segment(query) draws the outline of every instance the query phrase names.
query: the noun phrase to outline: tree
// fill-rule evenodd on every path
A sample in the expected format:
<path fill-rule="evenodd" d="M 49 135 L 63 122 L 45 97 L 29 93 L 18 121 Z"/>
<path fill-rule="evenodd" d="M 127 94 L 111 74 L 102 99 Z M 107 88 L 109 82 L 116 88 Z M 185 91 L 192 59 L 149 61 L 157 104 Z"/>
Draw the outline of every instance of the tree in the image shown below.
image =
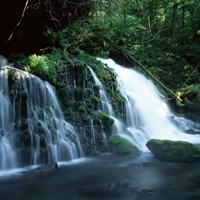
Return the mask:
<path fill-rule="evenodd" d="M 18 1 L 12 0 L 0 0 L 0 53 L 4 54 L 8 54 L 12 52 L 17 52 L 32 53 L 48 46 L 52 44 L 52 32 L 61 30 L 78 19 L 81 19 L 88 15 L 91 9 L 92 5 L 92 0 L 77 0 L 79 1 L 71 0 L 22 0 Z"/>
<path fill-rule="evenodd" d="M 200 50 L 199 44 L 200 40 L 200 32 L 199 28 L 200 20 L 198 16 L 200 5 L 198 0 L 191 1 L 185 0 L 174 0 L 170 1 L 164 0 L 160 1 L 144 0 L 140 1 L 134 0 L 124 0 L 120 1 L 114 0 L 103 0 L 97 2 L 96 7 L 90 15 L 82 21 L 78 21 L 70 26 L 61 33 L 60 42 L 63 47 L 75 46 L 90 54 L 97 56 L 108 56 L 115 55 L 115 57 L 125 58 L 131 62 L 134 67 L 146 74 L 157 84 L 160 89 L 166 96 L 178 100 L 179 105 L 184 105 L 184 100 L 183 96 L 199 87 L 199 74 L 200 70 L 199 66 Z M 193 101 L 197 100 L 189 98 Z"/>

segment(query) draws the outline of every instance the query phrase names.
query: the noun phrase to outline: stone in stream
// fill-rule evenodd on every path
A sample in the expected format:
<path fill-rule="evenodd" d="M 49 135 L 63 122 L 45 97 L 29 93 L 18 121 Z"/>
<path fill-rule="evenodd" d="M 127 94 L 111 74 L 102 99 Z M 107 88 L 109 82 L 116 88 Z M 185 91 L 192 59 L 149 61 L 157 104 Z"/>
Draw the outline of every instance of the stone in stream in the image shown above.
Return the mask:
<path fill-rule="evenodd" d="M 58 166 L 57 162 L 52 162 L 45 164 L 35 169 L 28 171 L 22 173 L 27 174 L 33 173 L 32 174 L 34 173 L 43 172 L 51 172 L 57 169 L 58 167 Z"/>
<path fill-rule="evenodd" d="M 192 162 L 200 159 L 200 147 L 194 145 L 188 142 L 184 141 L 176 141 L 166 140 L 154 139 L 150 139 L 146 144 L 146 145 L 151 152 L 155 155 L 155 157 L 161 160 L 169 162 Z"/>

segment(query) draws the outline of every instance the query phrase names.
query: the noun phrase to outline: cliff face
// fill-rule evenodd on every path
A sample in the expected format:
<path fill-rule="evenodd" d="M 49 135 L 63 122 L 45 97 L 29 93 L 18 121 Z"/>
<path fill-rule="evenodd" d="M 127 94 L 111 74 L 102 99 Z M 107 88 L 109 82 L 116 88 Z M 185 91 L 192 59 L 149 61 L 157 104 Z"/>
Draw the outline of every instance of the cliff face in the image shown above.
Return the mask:
<path fill-rule="evenodd" d="M 84 18 L 89 12 L 91 8 L 91 1 L 89 0 L 83 3 L 82 4 L 82 0 L 77 1 L 73 0 L 69 2 L 56 0 L 57 1 L 47 0 L 41 0 L 43 1 L 35 0 L 22 0 L 18 1 L 12 0 L 6 1 L 0 1 L 0 53 L 7 56 L 11 53 L 34 53 L 41 49 L 52 45 L 51 35 L 53 31 L 57 31 L 61 30 L 78 19 Z"/>
<path fill-rule="evenodd" d="M 85 155 L 97 155 L 109 151 L 107 141 L 113 132 L 112 127 L 114 120 L 107 114 L 102 107 L 102 101 L 100 97 L 100 87 L 95 83 L 94 76 L 91 72 L 92 68 L 96 73 L 100 80 L 101 79 L 105 87 L 105 91 L 112 97 L 111 99 L 114 108 L 119 115 L 122 114 L 121 110 L 123 107 L 123 101 L 118 94 L 115 74 L 108 68 L 104 68 L 99 61 L 95 59 L 90 61 L 90 67 L 73 55 L 70 55 L 67 60 L 61 59 L 56 60 L 56 75 L 53 80 L 54 88 L 63 112 L 57 117 L 58 111 L 54 110 L 59 106 L 54 106 L 55 102 L 46 103 L 54 99 L 51 97 L 47 97 L 46 87 L 50 87 L 41 80 L 16 68 L 25 69 L 13 63 L 14 68 L 8 67 L 7 72 L 4 73 L 5 69 L 0 70 L 5 76 L 8 83 L 5 90 L 8 91 L 10 110 L 13 110 L 12 118 L 15 125 L 12 130 L 14 139 L 11 145 L 15 147 L 18 153 L 16 157 L 22 158 L 19 163 L 33 163 L 35 152 L 38 156 L 38 162 L 50 161 L 49 156 L 54 153 L 49 153 L 49 145 L 61 139 L 55 138 L 57 131 L 69 127 L 71 130 L 65 130 L 61 132 L 71 138 L 71 142 L 66 146 L 78 146 L 75 155 L 80 156 L 82 149 Z M 42 61 L 40 56 L 35 56 L 34 60 Z M 55 139 L 53 142 L 47 140 L 51 137 Z M 71 124 L 74 128 L 73 130 L 66 124 Z M 42 87 L 42 91 L 36 91 L 40 86 Z M 75 136 L 74 133 L 78 133 L 78 140 Z M 37 75 L 44 75 L 45 71 Z M 60 123 L 54 128 L 55 123 Z M 32 109 L 32 105 L 38 107 Z M 48 81 L 45 76 L 43 80 Z M 63 115 L 62 121 L 59 117 Z M 79 143 L 82 146 L 79 150 Z M 33 110 L 34 114 L 30 116 Z M 33 119 L 32 123 L 29 119 Z M 31 127 L 35 127 L 33 131 Z M 36 79 L 39 82 L 35 83 Z M 53 114 L 50 114 L 52 109 Z M 2 111 L 2 116 L 5 115 Z M 39 65 L 41 68 L 41 61 Z M 38 97 L 31 97 L 35 95 Z M 36 102 L 33 100 L 39 100 Z M 35 88 L 36 90 L 31 90 Z"/>

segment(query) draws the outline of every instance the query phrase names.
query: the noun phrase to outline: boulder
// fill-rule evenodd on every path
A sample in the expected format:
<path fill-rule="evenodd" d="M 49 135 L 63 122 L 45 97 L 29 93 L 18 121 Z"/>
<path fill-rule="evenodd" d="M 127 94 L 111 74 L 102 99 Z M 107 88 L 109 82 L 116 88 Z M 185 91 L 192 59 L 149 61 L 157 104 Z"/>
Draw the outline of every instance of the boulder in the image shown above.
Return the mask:
<path fill-rule="evenodd" d="M 118 135 L 114 135 L 110 137 L 108 141 L 110 151 L 117 154 L 132 154 L 137 155 L 139 154 L 139 150 L 130 142 L 126 139 L 121 137 Z"/>
<path fill-rule="evenodd" d="M 170 162 L 190 162 L 195 161 L 200 159 L 200 147 L 198 147 L 188 142 L 182 141 L 161 140 L 159 139 L 150 139 L 146 144 L 147 147 L 155 156 L 157 158 L 160 160 Z"/>

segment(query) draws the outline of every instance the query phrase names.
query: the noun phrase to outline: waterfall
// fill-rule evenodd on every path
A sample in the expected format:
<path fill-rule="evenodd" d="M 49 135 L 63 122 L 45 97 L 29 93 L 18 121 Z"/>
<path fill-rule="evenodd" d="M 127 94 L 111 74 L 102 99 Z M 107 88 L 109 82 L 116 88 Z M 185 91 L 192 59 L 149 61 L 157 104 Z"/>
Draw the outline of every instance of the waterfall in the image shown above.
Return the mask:
<path fill-rule="evenodd" d="M 114 121 L 112 133 L 115 134 L 117 134 L 124 138 L 129 140 L 130 142 L 134 143 L 135 146 L 139 148 L 141 147 L 140 144 L 140 138 L 136 137 L 132 137 L 134 136 L 130 134 L 129 133 L 128 129 L 124 126 L 122 122 L 117 118 L 110 100 L 104 88 L 104 87 L 94 71 L 89 67 L 89 69 L 91 73 L 94 78 L 95 84 L 98 86 L 99 90 L 99 94 L 102 106 L 102 110 L 110 116 Z M 106 140 L 104 139 L 104 142 L 107 143 L 107 139 L 106 136 L 104 134 L 103 137 L 104 138 L 106 138 Z"/>
<path fill-rule="evenodd" d="M 107 113 L 112 117 L 114 117 L 114 115 L 115 115 L 110 101 L 106 94 L 105 90 L 102 84 L 98 78 L 96 74 L 92 69 L 91 67 L 88 67 L 91 73 L 94 78 L 95 84 L 98 86 L 99 90 L 99 94 L 102 106 L 102 110 Z"/>
<path fill-rule="evenodd" d="M 4 169 L 3 170 L 17 167 L 16 162 L 16 155 L 14 150 L 12 147 L 14 142 L 13 125 L 13 112 L 9 99 L 8 89 L 7 74 L 5 71 L 0 69 L 0 169 Z"/>
<path fill-rule="evenodd" d="M 83 153 L 78 135 L 72 125 L 65 121 L 65 120 L 60 107 L 53 88 L 48 82 L 44 82 L 37 77 L 20 70 L 18 70 L 7 65 L 0 68 L 0 169 L 8 169 L 26 165 L 31 165 L 40 164 L 52 161 L 64 161 L 82 157 Z"/>
<path fill-rule="evenodd" d="M 102 108 L 102 110 L 106 113 L 114 120 L 113 131 L 114 133 L 119 134 L 124 131 L 124 127 L 121 121 L 117 118 L 112 105 L 110 100 L 104 88 L 104 87 L 94 71 L 89 66 L 89 69 L 91 73 L 94 78 L 95 84 L 98 86 L 99 90 L 99 94 L 101 102 Z"/>
<path fill-rule="evenodd" d="M 179 140 L 188 141 L 194 143 L 200 143 L 200 137 L 198 134 L 194 135 L 185 134 L 184 131 L 189 127 L 194 126 L 192 121 L 181 118 L 176 117 L 169 108 L 159 92 L 153 83 L 141 74 L 131 69 L 123 67 L 117 64 L 111 59 L 99 59 L 104 65 L 104 67 L 108 67 L 113 69 L 116 74 L 117 78 L 118 85 L 118 89 L 125 100 L 126 114 L 126 128 L 128 132 L 125 131 L 123 135 L 126 137 L 131 135 L 135 140 L 131 140 L 134 144 L 142 150 L 147 150 L 145 146 L 148 139 L 153 138 L 162 139 Z M 179 122 L 179 128 L 169 119 L 172 117 Z M 196 128 L 199 132 L 200 126 L 197 122 Z"/>

